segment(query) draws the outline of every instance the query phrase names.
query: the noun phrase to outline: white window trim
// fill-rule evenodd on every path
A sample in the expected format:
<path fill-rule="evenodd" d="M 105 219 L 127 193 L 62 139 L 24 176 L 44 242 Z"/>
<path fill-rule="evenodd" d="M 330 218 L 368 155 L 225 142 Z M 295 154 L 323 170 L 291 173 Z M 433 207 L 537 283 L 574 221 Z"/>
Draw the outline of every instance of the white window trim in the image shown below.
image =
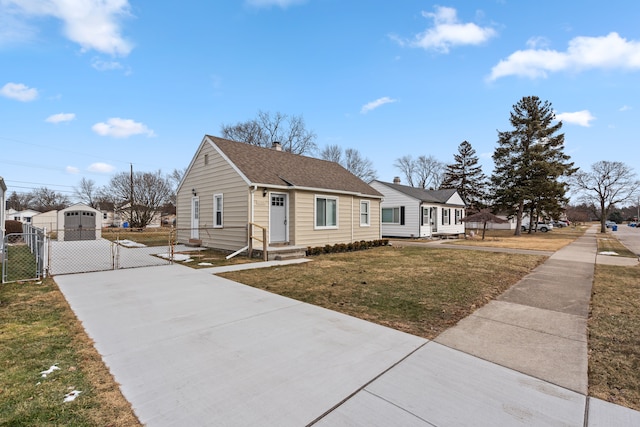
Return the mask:
<path fill-rule="evenodd" d="M 371 222 L 371 216 L 370 201 L 366 200 L 361 200 L 360 203 L 360 226 L 363 227 L 369 227 Z M 366 205 L 366 222 L 363 223 L 362 218 L 364 213 L 362 209 L 362 205 Z"/>
<path fill-rule="evenodd" d="M 401 223 L 401 217 L 400 219 L 401 214 L 400 210 L 401 210 L 400 206 L 395 206 L 397 207 L 385 207 L 381 208 L 381 224 L 398 225 L 402 224 Z M 383 209 L 384 211 L 385 209 L 389 209 L 396 210 L 398 211 L 397 222 L 383 222 L 383 218 L 384 216 L 382 213 Z"/>
<path fill-rule="evenodd" d="M 339 228 L 339 199 L 338 197 L 319 195 L 315 195 L 314 200 L 314 218 L 313 216 L 314 229 L 318 230 L 337 229 Z M 317 226 L 317 199 L 335 200 L 336 204 L 336 225 L 326 226 Z"/>
<path fill-rule="evenodd" d="M 213 228 L 223 228 L 224 220 L 224 209 L 223 194 L 214 194 L 213 199 Z M 220 201 L 220 222 L 218 225 L 217 221 L 217 218 L 216 201 L 219 197 Z"/>

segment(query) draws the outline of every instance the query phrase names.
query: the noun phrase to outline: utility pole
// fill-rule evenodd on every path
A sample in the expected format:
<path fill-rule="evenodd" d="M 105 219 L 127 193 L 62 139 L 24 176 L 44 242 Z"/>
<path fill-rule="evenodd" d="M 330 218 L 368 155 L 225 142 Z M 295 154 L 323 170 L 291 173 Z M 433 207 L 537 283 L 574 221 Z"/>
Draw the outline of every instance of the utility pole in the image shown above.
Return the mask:
<path fill-rule="evenodd" d="M 130 210 L 129 227 L 132 227 L 133 217 L 134 194 L 133 173 L 133 166 L 131 162 L 130 165 Z"/>

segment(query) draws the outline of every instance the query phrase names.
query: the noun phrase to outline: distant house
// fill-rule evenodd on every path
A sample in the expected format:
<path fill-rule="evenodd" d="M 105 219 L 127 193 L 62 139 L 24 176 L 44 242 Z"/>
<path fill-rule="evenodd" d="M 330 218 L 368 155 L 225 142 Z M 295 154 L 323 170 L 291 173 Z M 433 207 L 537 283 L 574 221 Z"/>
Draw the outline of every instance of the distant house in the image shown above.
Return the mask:
<path fill-rule="evenodd" d="M 422 238 L 463 235 L 465 231 L 465 226 L 462 220 L 465 215 L 465 203 L 455 189 L 427 190 L 400 184 L 400 179 L 396 177 L 392 183 L 375 180 L 369 184 L 384 195 L 381 208 L 382 235 L 386 237 L 418 237 Z"/>
<path fill-rule="evenodd" d="M 6 192 L 7 188 L 3 178 L 0 176 L 0 253 L 2 250 L 3 241 L 5 233 L 5 219 L 6 197 Z"/>
<path fill-rule="evenodd" d="M 23 223 L 31 223 L 32 217 L 40 213 L 40 212 L 35 210 L 29 209 L 18 211 L 14 209 L 7 209 L 5 216 L 5 220 L 12 220 L 19 221 Z"/>
<path fill-rule="evenodd" d="M 501 230 L 515 230 L 516 226 L 516 218 L 514 217 L 510 218 L 504 214 L 499 213 L 495 215 L 508 222 L 503 223 L 499 223 L 489 222 L 486 225 L 486 229 Z M 466 228 L 471 230 L 476 229 L 481 229 L 484 227 L 484 223 L 470 221 L 465 223 Z"/>
<path fill-rule="evenodd" d="M 182 243 L 197 242 L 204 246 L 232 251 L 241 250 L 249 245 L 248 225 L 255 224 L 267 230 L 267 241 L 270 246 L 311 247 L 380 239 L 380 201 L 383 195 L 336 163 L 282 151 L 278 142 L 271 148 L 264 148 L 207 135 L 200 144 L 178 188 L 177 195 L 177 240 Z M 254 240 L 253 245 L 259 249 L 262 244 Z"/>

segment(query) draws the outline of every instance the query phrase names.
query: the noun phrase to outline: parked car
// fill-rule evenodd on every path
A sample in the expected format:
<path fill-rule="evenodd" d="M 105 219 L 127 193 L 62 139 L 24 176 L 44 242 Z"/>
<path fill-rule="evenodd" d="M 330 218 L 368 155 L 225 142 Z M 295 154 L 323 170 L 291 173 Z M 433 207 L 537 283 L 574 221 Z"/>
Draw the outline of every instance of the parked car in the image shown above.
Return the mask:
<path fill-rule="evenodd" d="M 606 221 L 605 224 L 606 228 L 612 228 L 612 227 L 617 225 L 617 223 L 613 221 Z"/>
<path fill-rule="evenodd" d="M 559 228 L 567 227 L 570 225 L 569 221 L 565 220 L 559 220 L 557 221 L 552 222 L 552 223 L 553 226 Z"/>
<path fill-rule="evenodd" d="M 536 224 L 536 228 L 533 229 L 536 231 L 547 232 L 552 230 L 554 226 L 550 223 L 539 222 Z M 521 227 L 522 231 L 528 231 L 529 229 L 530 224 L 528 223 L 523 223 Z"/>

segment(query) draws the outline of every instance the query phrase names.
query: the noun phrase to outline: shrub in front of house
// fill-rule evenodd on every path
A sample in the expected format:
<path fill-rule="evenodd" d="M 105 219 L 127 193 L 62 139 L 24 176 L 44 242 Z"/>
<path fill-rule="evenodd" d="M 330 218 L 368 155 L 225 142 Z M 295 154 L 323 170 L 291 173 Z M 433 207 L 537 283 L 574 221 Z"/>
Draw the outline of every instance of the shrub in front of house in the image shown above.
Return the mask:
<path fill-rule="evenodd" d="M 346 244 L 340 243 L 333 245 L 328 245 L 317 247 L 308 247 L 306 253 L 307 256 L 314 256 L 323 254 L 340 253 L 369 249 L 370 248 L 382 246 L 386 246 L 390 243 L 388 239 L 377 239 L 379 240 L 367 241 L 357 241 Z"/>

